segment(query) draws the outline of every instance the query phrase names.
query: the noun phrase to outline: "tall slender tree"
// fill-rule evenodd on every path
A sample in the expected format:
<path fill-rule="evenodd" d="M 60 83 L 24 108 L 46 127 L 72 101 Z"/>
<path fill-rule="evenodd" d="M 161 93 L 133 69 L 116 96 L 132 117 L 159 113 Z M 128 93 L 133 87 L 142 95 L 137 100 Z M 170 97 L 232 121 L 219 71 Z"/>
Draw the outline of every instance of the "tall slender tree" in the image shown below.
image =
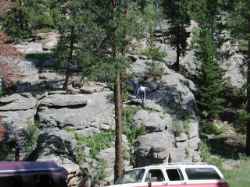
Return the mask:
<path fill-rule="evenodd" d="M 86 68 L 84 65 L 87 60 L 86 56 L 89 56 L 91 52 L 93 52 L 96 47 L 98 39 L 98 33 L 96 27 L 93 23 L 95 21 L 90 12 L 87 5 L 88 1 L 84 1 L 78 0 L 69 1 L 65 0 L 64 2 L 60 1 L 55 7 L 54 5 L 55 11 L 53 9 L 56 26 L 60 34 L 60 39 L 54 54 L 56 58 L 57 62 L 58 68 L 63 70 L 65 73 L 64 89 L 68 91 L 68 86 L 70 82 L 71 75 L 75 72 L 81 72 L 82 68 Z M 84 71 L 87 72 L 87 70 Z"/>
<path fill-rule="evenodd" d="M 199 34 L 195 51 L 195 55 L 197 60 L 201 63 L 200 71 L 198 77 L 198 89 L 199 87 L 198 96 L 198 106 L 201 112 L 201 116 L 205 119 L 211 120 L 216 119 L 223 110 L 224 98 L 224 85 L 222 69 L 219 66 L 216 55 L 216 46 L 215 46 L 212 34 L 210 30 L 206 28 L 201 28 Z"/>
<path fill-rule="evenodd" d="M 147 23 L 144 15 L 145 15 L 148 9 L 146 8 L 153 4 L 153 0 L 147 0 L 142 0 L 138 2 L 131 0 L 112 0 L 106 1 L 96 0 L 92 0 L 89 4 L 89 9 L 93 11 L 91 12 L 96 15 L 95 23 L 102 29 L 105 36 L 101 43 L 106 49 L 111 49 L 111 55 L 109 54 L 109 50 L 104 50 L 100 57 L 109 59 L 110 63 L 113 63 L 115 68 L 114 69 L 115 73 L 113 85 L 114 85 L 115 107 L 115 120 L 116 128 L 115 132 L 116 136 L 116 140 L 115 144 L 116 152 L 114 171 L 115 180 L 123 174 L 123 156 L 122 135 L 123 131 L 122 122 L 122 74 L 127 66 L 128 62 L 128 58 L 126 57 L 127 49 L 130 40 L 143 36 L 143 32 L 145 31 Z"/>
<path fill-rule="evenodd" d="M 162 4 L 165 17 L 170 25 L 169 29 L 168 30 L 168 34 L 170 38 L 170 43 L 176 50 L 176 61 L 173 67 L 176 71 L 180 71 L 180 57 L 185 54 L 187 46 L 187 39 L 189 35 L 186 31 L 186 27 L 191 24 L 190 23 L 190 17 L 188 13 L 187 5 L 188 1 L 186 0 L 163 0 Z"/>

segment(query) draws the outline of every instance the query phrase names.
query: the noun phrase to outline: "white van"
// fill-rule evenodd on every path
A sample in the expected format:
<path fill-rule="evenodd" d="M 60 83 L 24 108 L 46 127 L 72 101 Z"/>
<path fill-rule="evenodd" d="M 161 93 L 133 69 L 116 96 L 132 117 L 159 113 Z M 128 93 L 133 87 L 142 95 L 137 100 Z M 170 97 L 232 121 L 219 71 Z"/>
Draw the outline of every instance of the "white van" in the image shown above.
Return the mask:
<path fill-rule="evenodd" d="M 195 164 L 169 164 L 167 165 L 155 165 L 138 168 L 133 169 L 128 171 L 121 177 L 116 181 L 114 185 L 108 187 L 229 187 L 225 181 L 223 175 L 216 166 L 211 165 Z"/>

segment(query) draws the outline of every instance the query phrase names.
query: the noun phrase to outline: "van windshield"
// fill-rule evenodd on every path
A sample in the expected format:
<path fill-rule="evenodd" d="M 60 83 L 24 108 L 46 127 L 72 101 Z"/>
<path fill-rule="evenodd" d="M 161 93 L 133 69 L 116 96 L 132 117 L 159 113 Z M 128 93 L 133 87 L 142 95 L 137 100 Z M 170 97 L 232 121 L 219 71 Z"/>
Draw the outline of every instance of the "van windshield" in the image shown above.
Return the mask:
<path fill-rule="evenodd" d="M 136 170 L 132 170 L 125 172 L 125 174 L 123 176 L 119 177 L 115 183 L 116 184 L 122 184 L 133 183 L 137 183 L 142 182 L 143 177 L 145 172 L 145 169 L 134 169 Z"/>

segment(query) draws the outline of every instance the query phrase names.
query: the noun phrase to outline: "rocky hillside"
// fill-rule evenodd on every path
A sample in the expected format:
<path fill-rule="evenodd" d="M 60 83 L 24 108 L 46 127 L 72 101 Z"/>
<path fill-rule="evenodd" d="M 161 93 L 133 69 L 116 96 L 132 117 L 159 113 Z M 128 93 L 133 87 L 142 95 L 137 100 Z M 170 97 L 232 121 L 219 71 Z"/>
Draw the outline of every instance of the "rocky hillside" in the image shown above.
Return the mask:
<path fill-rule="evenodd" d="M 115 152 L 114 145 L 114 115 L 113 92 L 105 83 L 89 81 L 81 82 L 79 74 L 74 77 L 68 93 L 62 90 L 64 76 L 48 68 L 54 63 L 52 58 L 41 59 L 37 60 L 26 58 L 18 63 L 25 76 L 17 83 L 16 92 L 0 98 L 0 111 L 3 126 L 7 131 L 5 142 L 12 149 L 11 145 L 17 142 L 20 149 L 22 160 L 33 160 L 38 161 L 53 160 L 67 169 L 70 173 L 68 180 L 69 186 L 77 186 L 83 183 L 97 182 L 102 184 L 113 181 L 113 172 Z M 150 90 L 144 106 L 131 92 L 128 96 L 128 100 L 124 104 L 124 133 L 123 138 L 125 163 L 126 169 L 136 166 L 140 166 L 157 163 L 186 161 L 191 162 L 201 162 L 200 153 L 199 122 L 195 97 L 196 85 L 190 80 L 172 70 L 168 67 L 175 58 L 175 53 L 169 44 L 162 44 L 163 35 L 158 31 L 156 45 L 160 47 L 162 51 L 168 53 L 168 58 L 161 61 L 152 60 L 139 52 L 146 47 L 145 41 L 138 42 L 136 47 L 132 47 L 128 55 L 132 60 L 129 70 L 133 80 L 140 82 Z M 19 44 L 15 46 L 19 51 L 27 55 L 34 54 L 49 54 L 57 42 L 58 35 L 54 33 L 40 35 L 41 40 Z M 241 87 L 243 83 L 243 76 L 235 63 L 234 58 L 243 59 L 234 48 L 225 45 L 225 52 L 233 53 L 233 57 L 220 63 L 227 71 L 225 76 L 229 77 L 232 85 L 236 87 Z M 182 69 L 187 77 L 192 77 L 198 67 L 194 66 L 194 51 L 190 49 L 181 60 Z M 7 152 L 2 159 L 13 159 L 13 152 Z M 1 62 L 12 63 L 10 59 L 1 58 Z"/>
<path fill-rule="evenodd" d="M 61 90 L 63 77 L 55 72 L 47 71 L 39 72 L 33 61 L 25 60 L 18 64 L 23 67 L 27 74 L 18 84 L 16 93 L 9 95 L 0 98 L 0 110 L 4 127 L 8 130 L 7 142 L 13 142 L 17 140 L 21 150 L 21 159 L 28 160 L 53 160 L 67 168 L 75 176 L 81 176 L 78 172 L 82 172 L 93 180 L 101 179 L 105 181 L 113 181 L 113 176 L 105 173 L 113 173 L 114 157 L 114 106 L 112 102 L 113 93 L 104 83 L 92 82 L 87 81 L 79 88 L 71 86 L 71 94 Z M 161 75 L 156 79 L 150 76 L 144 84 L 151 90 L 147 97 L 145 107 L 141 106 L 140 100 L 136 99 L 132 93 L 124 106 L 127 116 L 123 124 L 129 124 L 130 131 L 141 132 L 132 140 L 131 132 L 125 130 L 124 138 L 126 167 L 140 166 L 155 163 L 182 161 L 200 161 L 199 150 L 199 123 L 196 111 L 196 104 L 193 92 L 197 89 L 192 81 L 169 69 L 164 62 L 152 61 L 144 56 L 132 55 L 134 61 L 131 65 L 130 72 L 135 80 L 142 80 L 152 70 L 151 63 L 156 64 L 161 70 Z M 39 49 L 35 43 L 30 43 L 16 47 L 27 54 L 34 51 L 29 46 L 37 50 Z M 80 181 L 70 177 L 69 182 L 73 186 Z M 6 155 L 6 159 L 11 159 L 14 155 Z M 100 173 L 92 174 L 99 169 Z M 41 47 L 39 53 L 44 51 Z"/>

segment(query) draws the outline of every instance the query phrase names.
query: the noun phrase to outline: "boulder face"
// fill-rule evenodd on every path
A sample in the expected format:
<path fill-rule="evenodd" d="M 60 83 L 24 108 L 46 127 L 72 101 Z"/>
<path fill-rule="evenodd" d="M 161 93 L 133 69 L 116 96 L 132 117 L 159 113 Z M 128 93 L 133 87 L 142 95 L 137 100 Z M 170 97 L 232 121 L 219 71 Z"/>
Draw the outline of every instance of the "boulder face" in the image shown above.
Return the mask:
<path fill-rule="evenodd" d="M 171 123 L 167 123 L 165 124 L 167 128 L 160 130 L 162 131 L 155 132 L 153 128 L 152 131 L 147 131 L 147 134 L 138 137 L 135 147 L 135 152 L 136 166 L 143 166 L 151 164 L 157 164 L 167 162 L 181 162 L 185 161 L 190 162 L 200 162 L 200 156 L 199 152 L 200 146 L 200 142 L 198 128 L 198 122 L 195 120 L 188 122 L 188 127 L 181 127 L 183 128 L 187 128 L 185 131 L 177 128 L 175 122 Z"/>
<path fill-rule="evenodd" d="M 18 141 L 18 143 L 20 147 L 20 156 L 22 159 L 26 157 L 28 153 L 27 154 L 27 150 L 25 150 L 25 146 L 27 142 L 25 139 L 26 129 L 28 128 L 29 124 L 33 124 L 34 122 L 34 117 L 36 114 L 37 100 L 30 94 L 14 94 L 12 95 L 0 98 L 0 113 L 2 120 L 2 125 L 8 129 L 8 137 L 7 142 L 12 141 Z"/>
<path fill-rule="evenodd" d="M 69 108 L 79 108 L 83 107 L 87 105 L 87 101 L 84 97 L 83 95 L 68 95 L 56 94 L 54 95 L 50 95 L 40 101 L 40 107 L 57 108 L 64 108 L 62 107 Z"/>
<path fill-rule="evenodd" d="M 141 110 L 137 112 L 134 117 L 134 126 L 137 128 L 144 127 L 147 133 L 148 132 L 160 132 L 165 130 L 172 122 L 172 120 L 170 116 L 169 115 L 157 112 L 150 112 L 145 110 Z"/>
<path fill-rule="evenodd" d="M 146 94 L 146 100 L 144 105 L 144 109 L 139 109 L 135 114 L 133 119 L 135 128 L 139 128 L 143 127 L 145 130 L 145 135 L 139 136 L 136 142 L 135 151 L 136 166 L 142 166 L 154 163 L 172 162 L 189 161 L 189 162 L 196 161 L 200 161 L 199 152 L 199 146 L 200 142 L 199 135 L 199 123 L 196 114 L 197 111 L 195 98 L 193 92 L 195 92 L 196 88 L 193 82 L 187 79 L 183 76 L 171 70 L 162 62 L 153 61 L 154 65 L 161 67 L 162 71 L 161 78 L 156 80 L 147 75 L 151 67 L 152 61 L 138 58 L 132 65 L 132 73 L 137 75 L 137 80 L 143 82 L 142 86 L 148 87 L 148 91 Z M 141 64 L 143 64 L 143 68 L 139 68 Z"/>
<path fill-rule="evenodd" d="M 77 131 L 78 133 L 88 135 L 98 132 L 101 130 L 106 130 L 114 128 L 113 115 L 113 104 L 109 100 L 109 98 L 112 93 L 113 92 L 107 91 L 103 92 L 85 95 L 51 95 L 41 100 L 38 112 L 38 116 L 41 128 L 57 128 L 61 129 L 66 128 L 70 128 Z"/>
<path fill-rule="evenodd" d="M 159 164 L 164 162 L 168 162 L 168 161 L 172 146 L 172 141 L 173 141 L 169 134 L 165 132 L 156 132 L 148 134 L 139 137 L 136 144 L 136 150 L 135 148 L 136 158 L 136 162 L 137 166 L 143 166 L 153 164 Z"/>
<path fill-rule="evenodd" d="M 145 83 L 142 85 L 149 88 L 147 95 L 147 99 L 158 105 L 159 105 L 163 108 L 165 112 L 169 113 L 172 115 L 177 115 L 180 117 L 191 116 L 196 117 L 196 111 L 197 111 L 195 99 L 193 92 L 197 90 L 193 82 L 187 79 L 183 76 L 169 69 L 163 62 L 153 61 L 155 66 L 161 67 L 162 71 L 161 79 L 156 81 L 155 82 L 154 77 L 148 77 L 147 73 L 148 74 L 151 67 L 152 61 L 139 59 L 132 64 L 131 73 L 137 76 L 136 79 Z M 142 64 L 146 67 L 139 69 L 138 67 Z M 145 81 L 145 76 L 147 78 Z"/>
<path fill-rule="evenodd" d="M 4 112 L 5 111 L 18 111 L 27 110 L 35 108 L 37 100 L 30 95 L 32 94 L 13 94 L 12 96 L 0 98 L 0 111 Z"/>

